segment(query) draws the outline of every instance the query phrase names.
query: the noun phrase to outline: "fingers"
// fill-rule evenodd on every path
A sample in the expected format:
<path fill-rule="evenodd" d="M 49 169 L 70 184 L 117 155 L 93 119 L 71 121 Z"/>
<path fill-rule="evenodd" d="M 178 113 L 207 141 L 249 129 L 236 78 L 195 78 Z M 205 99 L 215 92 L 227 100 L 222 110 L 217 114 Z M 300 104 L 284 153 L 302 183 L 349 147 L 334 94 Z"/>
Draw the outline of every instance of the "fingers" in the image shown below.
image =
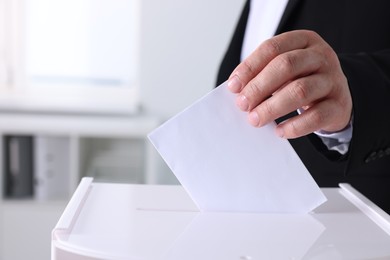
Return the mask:
<path fill-rule="evenodd" d="M 328 95 L 330 90 L 327 87 L 328 83 L 328 79 L 319 75 L 311 75 L 306 77 L 300 78 L 288 84 L 272 96 L 261 103 L 252 110 L 248 115 L 248 120 L 253 126 L 260 127 L 291 112 L 308 105 Z"/>
<path fill-rule="evenodd" d="M 232 92 L 237 93 L 241 91 L 249 82 L 253 78 L 261 71 L 262 71 L 269 62 L 281 54 L 294 50 L 306 48 L 316 35 L 313 32 L 303 31 L 295 31 L 283 33 L 263 42 L 259 47 L 234 70 L 228 80 L 228 87 Z"/>
<path fill-rule="evenodd" d="M 312 107 L 305 111 L 301 114 L 297 116 L 291 118 L 279 124 L 276 129 L 276 133 L 281 137 L 290 139 L 291 138 L 295 138 L 306 135 L 323 128 L 328 125 L 332 123 L 332 120 L 336 120 L 338 116 L 337 110 L 338 112 L 339 107 L 330 100 L 327 100 L 316 104 Z"/>
<path fill-rule="evenodd" d="M 292 118 L 278 125 L 277 132 L 280 136 L 287 138 L 294 138 L 305 135 L 320 129 L 328 131 L 339 131 L 347 125 L 350 119 L 352 108 L 352 101 L 347 80 L 342 70 L 336 54 L 333 50 L 318 34 L 308 31 L 300 30 L 289 32 L 273 37 L 262 44 L 234 70 L 228 81 L 228 88 L 233 92 L 238 94 L 236 101 L 237 105 L 241 110 L 249 112 L 248 119 L 253 126 L 260 127 L 295 110 L 303 107 L 307 110 L 302 114 Z"/>
<path fill-rule="evenodd" d="M 244 111 L 249 111 L 256 107 L 271 96 L 274 93 L 287 83 L 295 79 L 304 75 L 309 75 L 318 70 L 323 66 L 323 58 L 320 53 L 309 50 L 295 50 L 280 55 L 274 59 L 245 86 L 237 97 L 237 104 L 240 109 Z M 303 92 L 297 94 L 305 94 L 306 89 L 300 87 L 297 91 L 302 90 Z"/>

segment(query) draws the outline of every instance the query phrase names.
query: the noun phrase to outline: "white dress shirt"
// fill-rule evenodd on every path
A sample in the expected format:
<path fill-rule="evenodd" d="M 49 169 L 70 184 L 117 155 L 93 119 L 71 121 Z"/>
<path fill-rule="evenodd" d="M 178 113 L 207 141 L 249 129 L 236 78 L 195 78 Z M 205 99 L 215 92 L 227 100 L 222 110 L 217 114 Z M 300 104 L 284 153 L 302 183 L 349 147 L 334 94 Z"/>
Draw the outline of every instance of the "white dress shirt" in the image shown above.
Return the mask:
<path fill-rule="evenodd" d="M 273 36 L 277 29 L 278 25 L 286 7 L 288 0 L 251 0 L 250 5 L 250 10 L 246 30 L 243 41 L 243 45 L 241 55 L 241 61 L 247 57 L 265 40 Z M 342 154 L 347 154 L 350 141 L 352 137 L 352 122 L 350 122 L 348 126 L 344 129 L 342 131 L 331 133 L 323 131 L 317 131 L 315 132 L 321 139 L 328 149 L 337 151 Z M 298 110 L 299 113 L 303 111 Z"/>

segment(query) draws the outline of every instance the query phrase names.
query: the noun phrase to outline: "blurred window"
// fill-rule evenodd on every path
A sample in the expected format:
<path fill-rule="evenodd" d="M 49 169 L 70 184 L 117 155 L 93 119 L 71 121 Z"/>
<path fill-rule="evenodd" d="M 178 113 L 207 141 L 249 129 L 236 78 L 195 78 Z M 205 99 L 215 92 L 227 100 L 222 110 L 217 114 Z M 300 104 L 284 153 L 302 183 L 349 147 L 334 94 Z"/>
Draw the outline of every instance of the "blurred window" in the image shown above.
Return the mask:
<path fill-rule="evenodd" d="M 3 7 L 4 17 L 2 26 L 4 31 L 0 37 L 0 49 L 3 48 L 3 58 L 0 53 L 0 82 L 3 88 L 24 90 L 30 93 L 45 93 L 45 98 L 52 101 L 58 98 L 50 94 L 60 93 L 74 105 L 78 102 L 90 103 L 97 107 L 101 100 L 109 111 L 111 102 L 114 110 L 127 109 L 133 110 L 137 99 L 138 77 L 137 68 L 138 16 L 137 0 L 0 0 L 0 8 Z"/>

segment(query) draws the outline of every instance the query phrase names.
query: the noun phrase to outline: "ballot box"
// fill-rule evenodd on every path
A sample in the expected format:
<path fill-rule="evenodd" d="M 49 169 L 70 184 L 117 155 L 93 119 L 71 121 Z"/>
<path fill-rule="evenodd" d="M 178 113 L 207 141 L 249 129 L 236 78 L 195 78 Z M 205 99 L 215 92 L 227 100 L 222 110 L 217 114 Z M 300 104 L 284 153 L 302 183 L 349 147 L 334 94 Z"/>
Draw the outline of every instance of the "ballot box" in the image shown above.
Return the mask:
<path fill-rule="evenodd" d="M 52 232 L 52 259 L 135 259 L 150 260 L 154 259 L 189 260 L 195 259 L 228 260 L 286 259 L 290 260 L 307 259 L 390 259 L 390 217 L 351 186 L 343 183 L 337 188 L 322 188 L 328 201 L 308 214 L 279 214 L 240 212 L 200 212 L 182 186 L 96 183 L 90 178 L 83 178 Z"/>

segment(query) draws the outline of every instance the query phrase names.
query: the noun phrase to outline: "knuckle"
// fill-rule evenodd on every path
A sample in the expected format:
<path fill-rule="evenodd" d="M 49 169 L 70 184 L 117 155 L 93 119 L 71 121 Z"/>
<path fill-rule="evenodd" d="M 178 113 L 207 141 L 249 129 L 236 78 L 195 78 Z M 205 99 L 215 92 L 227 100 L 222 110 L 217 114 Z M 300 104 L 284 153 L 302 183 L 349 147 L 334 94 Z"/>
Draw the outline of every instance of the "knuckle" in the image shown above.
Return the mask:
<path fill-rule="evenodd" d="M 312 30 L 304 30 L 304 31 L 307 35 L 308 38 L 312 39 L 316 39 L 320 38 L 320 35 L 316 32 Z"/>
<path fill-rule="evenodd" d="M 248 72 L 248 74 L 252 75 L 256 72 L 255 71 L 253 64 L 247 60 L 247 59 L 243 61 L 242 64 L 241 64 L 244 69 L 244 70 Z"/>
<path fill-rule="evenodd" d="M 246 87 L 247 91 L 247 96 L 257 96 L 261 95 L 261 88 L 259 82 L 255 80 L 253 80 L 249 82 Z"/>
<path fill-rule="evenodd" d="M 292 86 L 289 90 L 290 98 L 295 101 L 304 101 L 308 100 L 309 96 L 309 89 L 306 83 L 301 80 L 297 80 Z"/>
<path fill-rule="evenodd" d="M 324 59 L 322 60 L 326 63 L 324 64 L 334 64 L 335 60 L 336 62 L 337 57 L 334 51 L 330 46 L 327 45 L 323 47 L 322 52 Z"/>
<path fill-rule="evenodd" d="M 282 73 L 286 73 L 290 75 L 292 75 L 296 69 L 296 59 L 293 55 L 289 54 L 286 54 L 279 57 L 276 67 L 277 66 Z"/>
<path fill-rule="evenodd" d="M 324 56 L 327 58 L 335 57 L 335 53 L 332 48 L 328 45 L 325 45 L 323 49 Z"/>
<path fill-rule="evenodd" d="M 274 38 L 272 38 L 267 40 L 266 40 L 263 45 L 264 49 L 272 56 L 274 57 L 278 56 L 281 52 L 281 45 L 279 41 Z"/>
<path fill-rule="evenodd" d="M 264 114 L 268 117 L 272 117 L 273 116 L 275 111 L 273 106 L 271 102 L 270 102 L 268 98 L 267 100 L 264 101 L 261 107 L 262 107 L 262 110 Z"/>

